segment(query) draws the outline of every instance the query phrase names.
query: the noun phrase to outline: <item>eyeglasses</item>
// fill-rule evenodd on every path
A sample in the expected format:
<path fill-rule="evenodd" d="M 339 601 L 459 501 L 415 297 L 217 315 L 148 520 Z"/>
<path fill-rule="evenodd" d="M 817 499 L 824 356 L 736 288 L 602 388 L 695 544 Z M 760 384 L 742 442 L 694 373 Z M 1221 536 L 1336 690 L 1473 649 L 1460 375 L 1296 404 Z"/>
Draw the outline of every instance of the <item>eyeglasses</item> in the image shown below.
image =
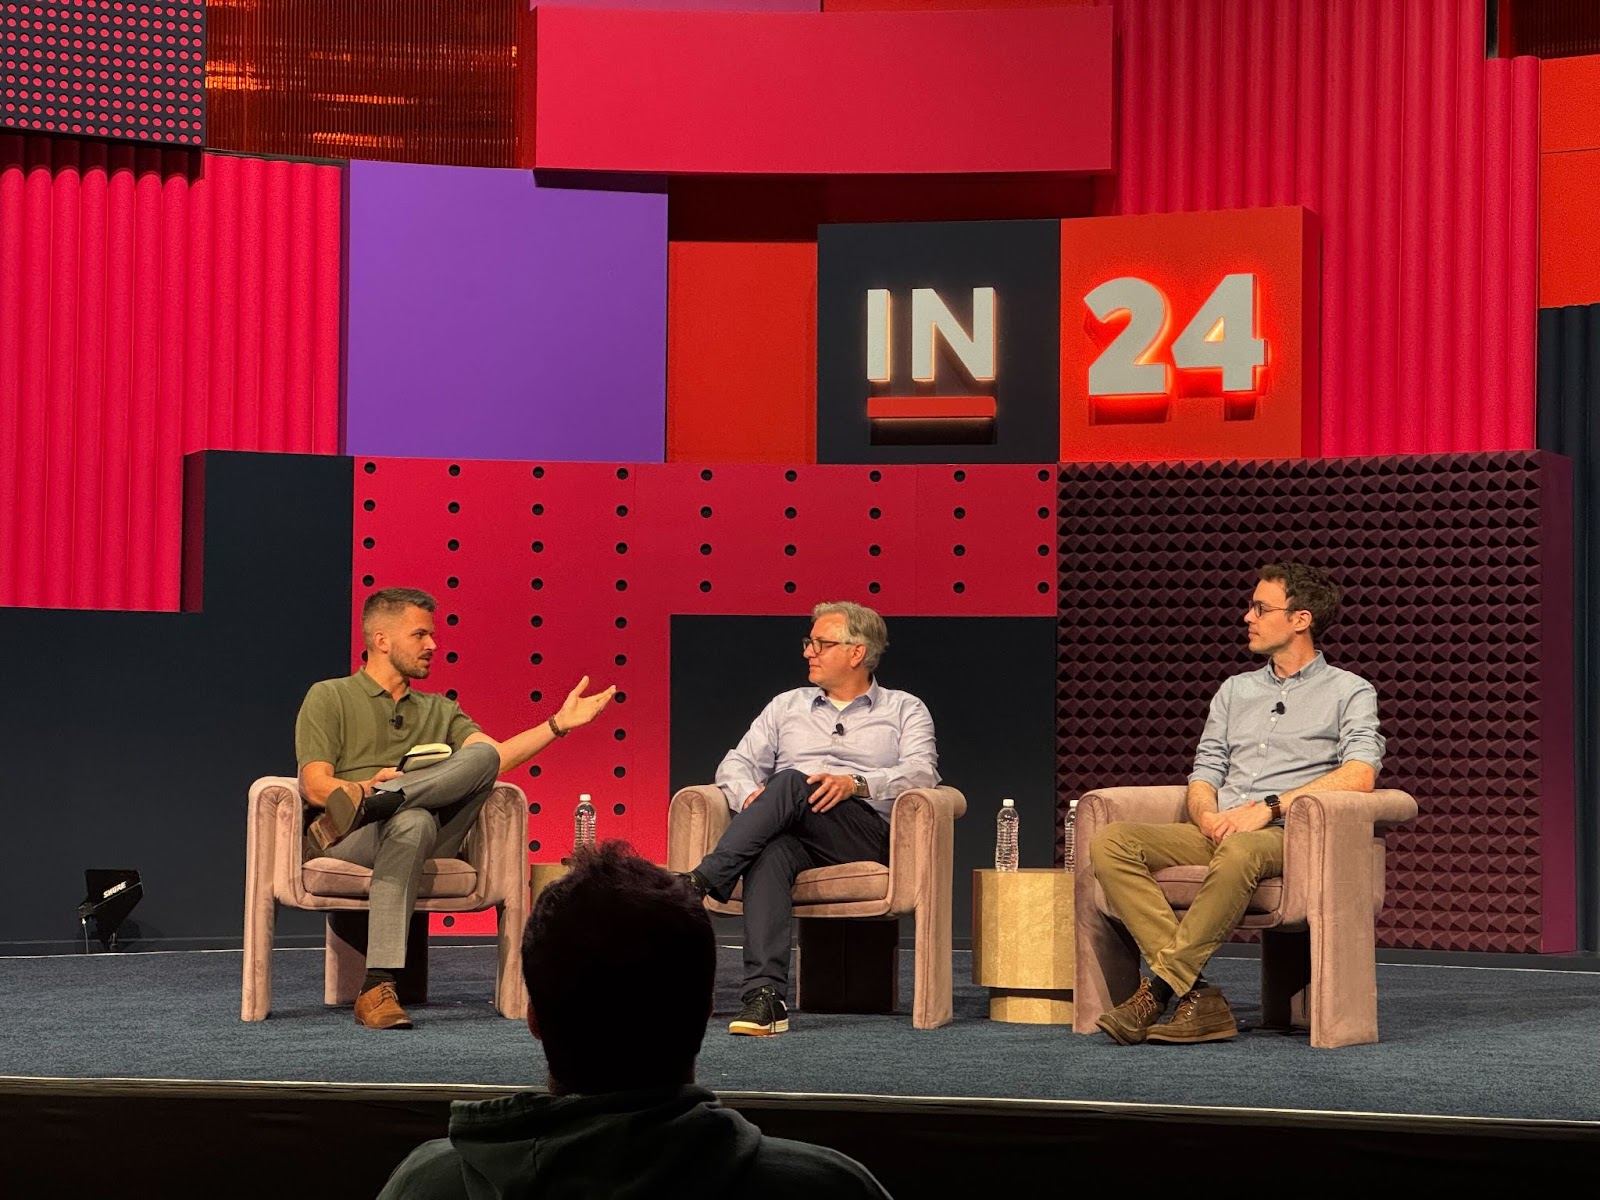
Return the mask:
<path fill-rule="evenodd" d="M 811 653 L 819 656 L 826 650 L 836 646 L 858 644 L 844 641 L 834 641 L 810 637 L 802 638 L 802 653 Z"/>
<path fill-rule="evenodd" d="M 1247 611 L 1251 613 L 1258 619 L 1267 612 L 1284 612 L 1297 611 L 1287 606 L 1271 606 L 1259 601 L 1252 601 L 1246 605 Z"/>

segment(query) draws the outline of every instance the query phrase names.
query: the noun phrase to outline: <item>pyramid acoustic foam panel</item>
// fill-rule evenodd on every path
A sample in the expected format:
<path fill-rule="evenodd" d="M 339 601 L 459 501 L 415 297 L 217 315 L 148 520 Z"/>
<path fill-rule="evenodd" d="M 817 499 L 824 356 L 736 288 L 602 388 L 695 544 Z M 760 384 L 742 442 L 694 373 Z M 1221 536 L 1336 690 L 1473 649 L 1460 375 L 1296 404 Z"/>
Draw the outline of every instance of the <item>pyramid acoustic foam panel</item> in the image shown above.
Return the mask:
<path fill-rule="evenodd" d="M 1261 564 L 1293 558 L 1324 567 L 1344 591 L 1344 609 L 1320 643 L 1330 662 L 1363 675 L 1376 686 L 1387 755 L 1378 785 L 1405 789 L 1418 800 L 1419 817 L 1389 837 L 1387 902 L 1379 922 L 1379 944 L 1419 949 L 1568 952 L 1575 940 L 1571 502 L 1571 463 L 1560 455 L 1529 451 L 1492 454 L 1062 466 L 1058 662 L 1058 824 L 1071 801 L 1093 786 L 1184 782 L 1212 693 L 1225 677 L 1260 665 L 1247 651 L 1242 616 Z"/>

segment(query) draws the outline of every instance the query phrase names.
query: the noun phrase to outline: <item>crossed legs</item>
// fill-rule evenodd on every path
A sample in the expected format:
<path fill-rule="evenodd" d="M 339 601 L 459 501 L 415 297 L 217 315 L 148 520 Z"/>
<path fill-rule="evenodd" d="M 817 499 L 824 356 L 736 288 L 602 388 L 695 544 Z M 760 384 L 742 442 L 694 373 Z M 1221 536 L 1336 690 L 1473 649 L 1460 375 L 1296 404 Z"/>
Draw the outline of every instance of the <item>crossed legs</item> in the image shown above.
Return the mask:
<path fill-rule="evenodd" d="M 398 781 L 405 799 L 390 817 L 361 826 L 326 850 L 324 855 L 371 868 L 367 962 L 368 969 L 397 970 L 405 965 L 407 929 L 421 883 L 424 863 L 431 857 L 456 857 L 498 777 L 499 756 L 493 746 L 480 742 L 462 749 L 437 765 L 410 772 Z"/>
<path fill-rule="evenodd" d="M 853 861 L 888 862 L 890 826 L 866 802 L 849 798 L 823 814 L 813 812 L 806 800 L 814 788 L 798 770 L 783 770 L 772 776 L 755 802 L 734 816 L 715 848 L 695 869 L 713 897 L 725 902 L 743 877 L 745 994 L 766 986 L 781 1000 L 786 998 L 789 971 L 793 882 L 802 870 Z"/>

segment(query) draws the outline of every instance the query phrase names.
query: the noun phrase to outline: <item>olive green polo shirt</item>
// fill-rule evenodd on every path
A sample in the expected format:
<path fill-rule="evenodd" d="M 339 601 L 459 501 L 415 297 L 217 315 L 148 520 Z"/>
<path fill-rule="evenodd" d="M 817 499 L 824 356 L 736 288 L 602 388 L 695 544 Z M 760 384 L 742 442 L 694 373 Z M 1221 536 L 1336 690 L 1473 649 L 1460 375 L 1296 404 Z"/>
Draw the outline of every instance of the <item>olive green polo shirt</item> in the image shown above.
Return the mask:
<path fill-rule="evenodd" d="M 363 669 L 349 676 L 316 682 L 308 691 L 296 720 L 295 745 L 299 769 L 314 761 L 331 763 L 337 779 L 363 781 L 383 767 L 396 767 L 409 749 L 420 744 L 442 742 L 459 751 L 467 737 L 481 729 L 452 698 L 410 689 L 398 702 Z M 392 723 L 398 714 L 400 728 Z"/>

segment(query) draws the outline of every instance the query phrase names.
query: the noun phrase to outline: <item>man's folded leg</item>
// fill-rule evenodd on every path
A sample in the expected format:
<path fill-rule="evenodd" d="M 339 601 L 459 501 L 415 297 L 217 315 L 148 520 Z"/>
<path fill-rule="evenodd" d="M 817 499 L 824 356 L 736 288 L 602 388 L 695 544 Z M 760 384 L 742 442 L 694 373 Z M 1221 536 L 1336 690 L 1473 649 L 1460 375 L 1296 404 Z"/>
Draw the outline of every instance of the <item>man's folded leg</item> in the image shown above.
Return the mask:
<path fill-rule="evenodd" d="M 692 871 L 715 899 L 726 902 L 739 880 L 771 841 L 805 818 L 810 811 L 806 802 L 813 789 L 802 772 L 790 769 L 777 772 L 769 780 L 756 800 L 734 815 L 715 847 Z"/>
<path fill-rule="evenodd" d="M 370 794 L 358 801 L 341 786 L 328 796 L 327 811 L 317 817 L 307 829 L 308 854 L 346 858 L 344 854 L 333 853 L 333 848 L 358 830 L 387 819 L 403 808 L 419 808 L 440 811 L 441 824 L 449 823 L 458 835 L 454 848 L 441 853 L 444 857 L 456 855 L 473 819 L 498 778 L 499 756 L 495 748 L 483 742 L 463 748 L 440 763 L 406 773 L 400 778 L 374 785 Z M 471 809 L 464 823 L 453 820 L 460 812 Z"/>
<path fill-rule="evenodd" d="M 374 786 L 373 795 L 363 807 L 371 810 L 371 819 L 381 819 L 404 807 L 442 809 L 492 789 L 499 775 L 499 754 L 491 744 L 479 742 L 465 747 L 436 764 L 405 773 L 401 777 Z"/>

